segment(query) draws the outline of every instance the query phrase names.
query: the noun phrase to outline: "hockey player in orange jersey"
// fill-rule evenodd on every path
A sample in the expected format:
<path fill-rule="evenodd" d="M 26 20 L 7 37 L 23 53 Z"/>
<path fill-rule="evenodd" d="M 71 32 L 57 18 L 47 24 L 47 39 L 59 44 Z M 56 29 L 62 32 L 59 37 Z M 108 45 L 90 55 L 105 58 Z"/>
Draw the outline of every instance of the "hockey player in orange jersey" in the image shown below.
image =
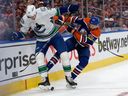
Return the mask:
<path fill-rule="evenodd" d="M 100 21 L 98 17 L 85 18 L 81 18 L 74 16 L 69 17 L 65 17 L 62 15 L 60 16 L 56 16 L 52 17 L 52 20 L 58 24 L 62 23 L 63 25 L 65 22 L 70 23 L 67 27 L 67 31 L 71 33 L 72 35 L 72 37 L 71 37 L 65 41 L 68 49 L 67 48 L 68 52 L 69 52 L 75 49 L 76 49 L 78 54 L 79 64 L 73 69 L 72 74 L 72 78 L 75 79 L 82 71 L 87 65 L 90 57 L 90 53 L 89 46 L 93 45 L 94 43 L 99 37 L 101 33 L 101 29 L 100 31 L 99 25 Z M 50 60 L 47 65 L 47 66 L 49 69 L 50 70 L 58 61 L 60 57 L 58 53 L 56 52 L 55 54 Z"/>

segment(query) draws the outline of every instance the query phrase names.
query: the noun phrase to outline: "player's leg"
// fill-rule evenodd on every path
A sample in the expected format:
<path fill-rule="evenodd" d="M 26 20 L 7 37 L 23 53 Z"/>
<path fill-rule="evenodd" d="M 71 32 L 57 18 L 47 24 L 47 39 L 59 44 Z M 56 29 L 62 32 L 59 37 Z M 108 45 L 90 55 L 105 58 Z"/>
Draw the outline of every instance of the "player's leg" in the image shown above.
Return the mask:
<path fill-rule="evenodd" d="M 82 48 L 78 48 L 77 50 L 79 57 L 79 64 L 73 69 L 72 74 L 72 78 L 75 79 L 82 71 L 87 65 L 89 60 L 90 52 L 89 48 L 85 48 L 81 47 Z"/>
<path fill-rule="evenodd" d="M 60 58 L 60 55 L 57 51 L 51 59 L 50 59 L 48 63 L 47 62 L 48 71 L 56 64 L 57 64 Z M 72 37 L 70 38 L 65 41 L 66 43 L 67 48 L 67 52 L 69 52 L 75 49 L 75 47 L 77 43 L 74 37 Z"/>
<path fill-rule="evenodd" d="M 60 58 L 60 56 L 57 51 L 52 58 L 51 58 L 47 64 L 48 70 L 48 71 L 56 64 L 57 64 Z"/>
<path fill-rule="evenodd" d="M 47 51 L 48 47 L 47 43 L 45 42 L 41 42 L 37 41 L 36 44 L 36 51 L 35 49 L 36 53 L 36 61 L 38 65 L 38 69 L 39 73 L 42 78 L 42 82 L 38 84 L 41 89 L 51 89 L 52 87 L 51 88 L 50 84 L 47 72 L 48 69 L 44 61 L 44 57 Z"/>
<path fill-rule="evenodd" d="M 78 43 L 77 42 L 74 37 L 72 37 L 66 40 L 67 51 L 69 52 L 73 50 L 74 50 Z M 68 84 L 67 87 L 71 87 L 69 86 L 73 84 L 69 83 L 72 81 L 73 77 L 71 75 L 71 78 L 70 78 L 66 76 L 66 80 Z M 68 60 L 69 60 L 69 59 L 68 58 Z M 65 68 L 65 70 L 66 70 L 66 69 Z M 77 84 L 77 83 L 76 82 L 76 84 Z"/>
<path fill-rule="evenodd" d="M 71 85 L 73 87 L 77 85 L 78 84 L 74 82 L 71 76 L 71 66 L 69 62 L 69 56 L 67 50 L 67 46 L 63 39 L 63 38 L 59 33 L 53 38 L 52 43 L 52 44 L 55 48 L 60 56 L 63 66 L 63 68 L 64 70 L 67 83 Z"/>

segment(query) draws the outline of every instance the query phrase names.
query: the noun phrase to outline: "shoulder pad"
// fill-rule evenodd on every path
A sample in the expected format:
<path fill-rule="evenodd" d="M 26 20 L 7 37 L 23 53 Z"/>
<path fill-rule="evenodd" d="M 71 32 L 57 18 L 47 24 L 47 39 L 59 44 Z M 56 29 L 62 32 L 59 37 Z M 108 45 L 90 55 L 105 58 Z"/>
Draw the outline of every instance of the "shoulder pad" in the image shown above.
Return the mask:
<path fill-rule="evenodd" d="M 100 28 L 98 28 L 92 31 L 91 32 L 92 35 L 97 38 L 101 35 L 101 31 Z"/>
<path fill-rule="evenodd" d="M 29 21 L 26 15 L 25 15 L 21 18 L 20 23 L 22 26 L 28 24 L 29 22 Z"/>
<path fill-rule="evenodd" d="M 40 7 L 36 9 L 38 13 L 38 11 L 44 11 L 48 9 L 45 7 Z"/>
<path fill-rule="evenodd" d="M 86 17 L 88 18 L 84 18 L 84 22 L 89 23 L 90 22 L 90 18 Z"/>

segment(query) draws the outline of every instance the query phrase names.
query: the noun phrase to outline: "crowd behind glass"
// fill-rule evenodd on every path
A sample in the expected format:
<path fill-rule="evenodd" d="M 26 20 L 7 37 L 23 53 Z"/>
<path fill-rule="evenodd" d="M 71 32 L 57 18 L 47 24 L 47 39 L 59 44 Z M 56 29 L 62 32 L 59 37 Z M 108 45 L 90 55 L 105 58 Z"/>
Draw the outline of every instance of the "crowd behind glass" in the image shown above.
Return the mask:
<path fill-rule="evenodd" d="M 95 15 L 93 16 L 98 16 L 101 20 L 101 21 L 100 25 L 103 31 L 103 32 L 110 31 L 128 30 L 128 0 L 45 0 L 49 3 L 48 4 L 47 6 L 50 8 L 55 7 L 64 6 L 68 5 L 72 3 L 79 3 L 80 5 L 80 11 L 73 15 L 77 15 L 80 17 L 89 17 Z M 44 0 L 0 0 L 0 40 L 11 40 L 11 33 L 15 31 L 15 32 L 19 32 L 20 30 L 20 24 L 19 22 L 21 18 L 24 14 L 26 9 L 26 6 L 29 4 L 34 4 L 37 8 L 43 6 L 42 1 Z M 31 30 L 32 29 L 28 30 L 31 31 Z M 28 37 L 29 38 L 32 36 Z"/>

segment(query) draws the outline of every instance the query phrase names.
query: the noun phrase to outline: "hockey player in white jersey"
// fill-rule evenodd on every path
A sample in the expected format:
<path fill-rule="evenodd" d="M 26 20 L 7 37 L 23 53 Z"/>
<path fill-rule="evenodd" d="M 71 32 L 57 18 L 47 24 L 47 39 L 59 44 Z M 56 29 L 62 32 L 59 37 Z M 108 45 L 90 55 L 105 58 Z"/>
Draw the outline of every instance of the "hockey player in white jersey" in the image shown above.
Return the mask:
<path fill-rule="evenodd" d="M 62 36 L 61 36 L 58 31 L 58 27 L 54 26 L 54 25 L 50 20 L 52 19 L 49 19 L 55 15 L 60 15 L 66 12 L 76 12 L 78 10 L 79 6 L 80 5 L 70 5 L 66 7 L 54 8 L 49 9 L 45 7 L 38 8 L 36 9 L 34 5 L 28 5 L 26 11 L 26 13 L 21 20 L 21 26 L 22 24 L 21 31 L 22 32 L 16 33 L 15 33 L 13 37 L 16 39 L 23 38 L 25 33 L 29 32 L 28 31 L 30 27 L 34 32 L 36 35 L 36 39 L 37 39 L 35 52 L 36 54 L 36 61 L 38 65 L 38 69 L 40 74 L 42 78 L 43 79 L 41 83 L 38 84 L 41 88 L 46 89 L 48 88 L 49 89 L 51 88 L 50 83 L 48 77 L 47 71 L 48 69 L 44 61 L 44 58 L 48 49 L 49 46 L 51 45 L 55 46 L 54 47 L 60 55 L 62 61 L 63 67 L 65 73 L 65 77 L 69 79 L 66 79 L 67 83 L 68 83 L 73 87 L 77 85 L 78 84 L 74 82 L 71 76 L 71 66 L 69 62 L 69 56 L 68 58 L 67 48 Z"/>

